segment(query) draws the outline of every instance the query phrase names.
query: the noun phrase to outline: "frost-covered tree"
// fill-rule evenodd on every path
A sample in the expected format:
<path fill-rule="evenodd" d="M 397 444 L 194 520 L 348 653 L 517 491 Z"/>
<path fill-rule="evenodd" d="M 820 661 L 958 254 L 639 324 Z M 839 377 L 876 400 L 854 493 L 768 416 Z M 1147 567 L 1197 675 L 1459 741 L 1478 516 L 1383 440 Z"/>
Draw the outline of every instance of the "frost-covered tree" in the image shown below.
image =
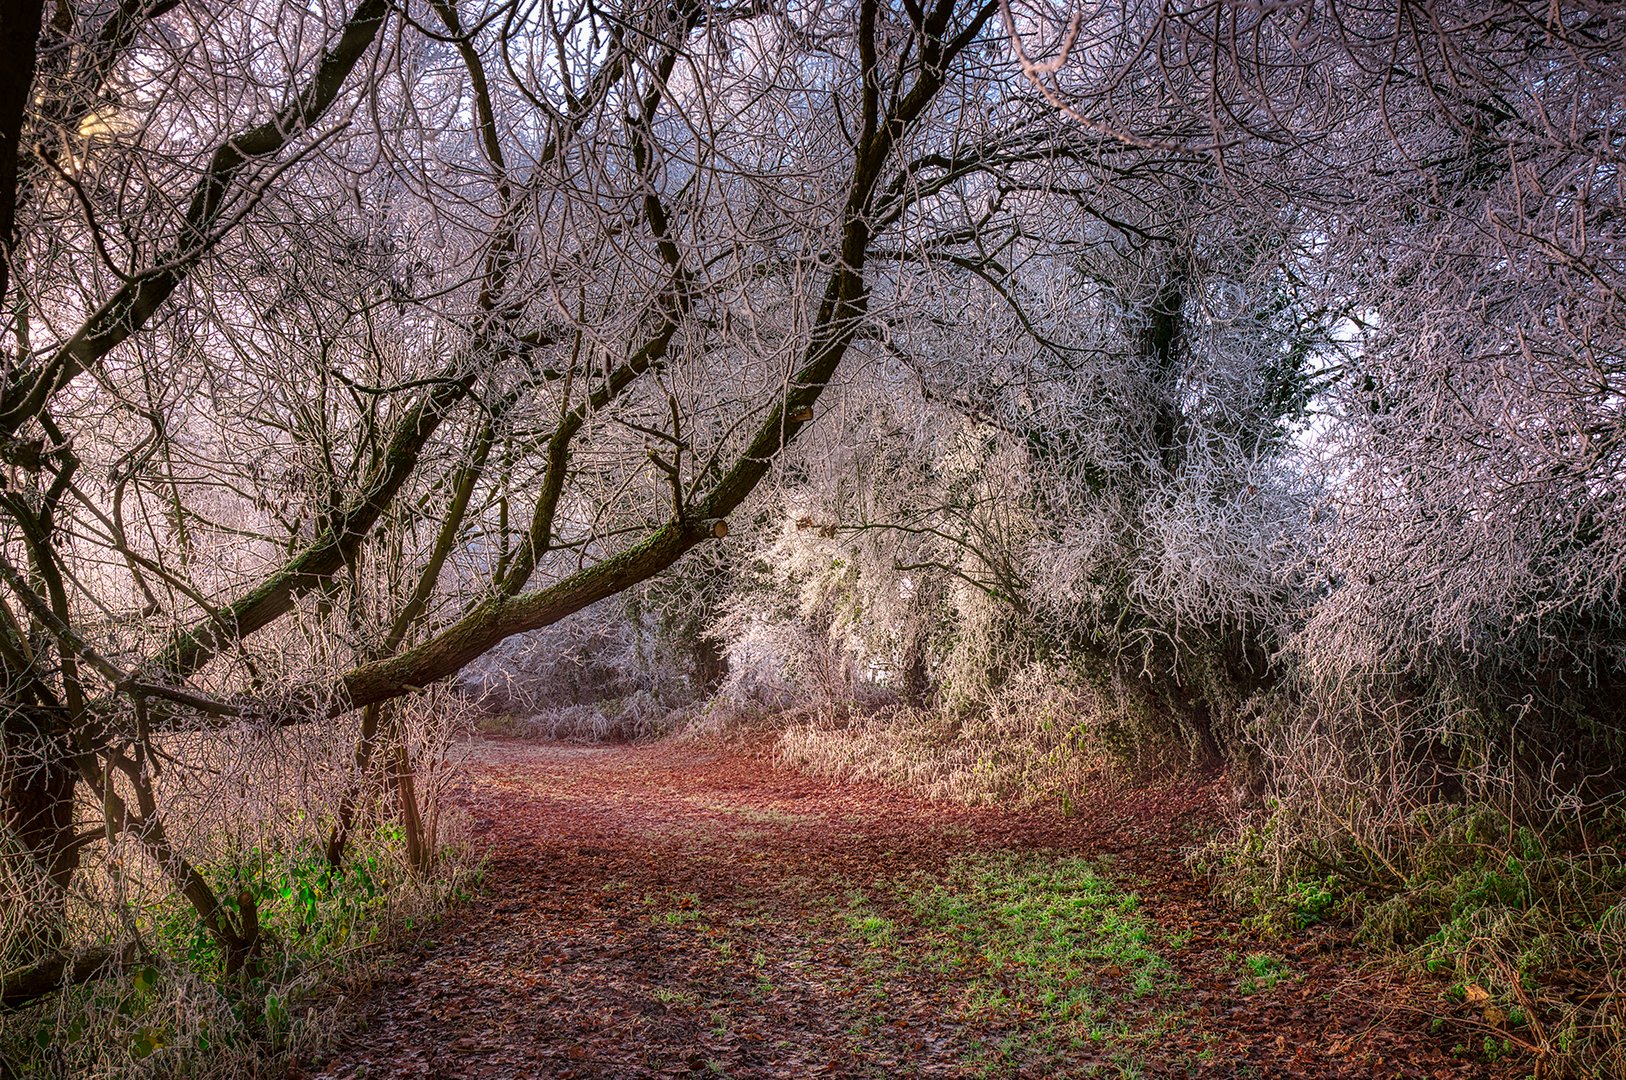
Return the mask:
<path fill-rule="evenodd" d="M 1026 150 L 994 137 L 983 108 L 1005 91 L 991 3 L 757 5 L 752 3 L 488 4 L 297 8 L 272 0 L 213 13 L 168 3 L 61 9 L 44 27 L 37 7 L 11 35 L 22 64 L 0 142 L 21 153 L 6 192 L 6 340 L 0 418 L 8 471 L 0 547 L 6 597 L 0 647 L 7 690 L 6 812 L 19 879 L 37 873 L 43 910 L 60 912 L 87 850 L 150 861 L 191 904 L 233 970 L 256 949 L 257 921 L 206 881 L 159 797 L 155 738 L 353 721 L 358 731 L 330 850 L 341 850 L 359 785 L 383 763 L 414 835 L 413 755 L 393 702 L 446 678 L 512 635 L 545 627 L 647 580 L 718 537 L 785 448 L 807 426 L 854 345 L 909 287 L 904 250 L 937 227 L 923 211 L 982 169 Z M 17 939 L 24 967 L 5 993 L 24 998 L 64 973 L 54 941 Z M 100 793 L 103 821 L 85 819 L 79 791 Z"/>

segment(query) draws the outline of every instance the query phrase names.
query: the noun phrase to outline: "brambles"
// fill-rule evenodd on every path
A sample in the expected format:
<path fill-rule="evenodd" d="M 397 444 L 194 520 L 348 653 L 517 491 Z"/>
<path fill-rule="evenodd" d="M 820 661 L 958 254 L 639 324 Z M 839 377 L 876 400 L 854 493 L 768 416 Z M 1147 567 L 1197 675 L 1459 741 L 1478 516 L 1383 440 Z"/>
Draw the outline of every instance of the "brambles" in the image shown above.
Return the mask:
<path fill-rule="evenodd" d="M 332 999 L 341 987 L 352 993 L 380 976 L 388 954 L 380 944 L 407 929 L 431 926 L 448 902 L 468 900 L 479 879 L 475 865 L 466 856 L 446 851 L 433 878 L 423 879 L 411 870 L 399 826 L 383 825 L 355 838 L 346 862 L 335 869 L 319 846 L 241 852 L 230 861 L 199 867 L 234 907 L 245 902 L 255 905 L 261 930 L 256 953 L 240 973 L 223 975 L 219 943 L 185 903 L 166 897 L 134 913 L 141 952 L 91 982 L 0 1019 L 0 1055 L 18 1075 L 105 1077 L 254 1073 L 272 1069 L 329 1046 L 344 1021 L 332 1012 Z"/>
<path fill-rule="evenodd" d="M 1560 805 L 1515 822 L 1504 804 L 1482 800 L 1451 803 L 1418 800 L 1407 812 L 1390 808 L 1382 819 L 1280 805 L 1236 837 L 1218 840 L 1196 859 L 1198 867 L 1213 875 L 1219 888 L 1276 933 L 1289 936 L 1327 918 L 1352 926 L 1360 939 L 1381 950 L 1402 956 L 1449 982 L 1452 1011 L 1487 1029 L 1490 1059 L 1517 1050 L 1531 1055 L 1548 1069 L 1609 1076 L 1626 1053 L 1626 1033 L 1617 1017 L 1622 990 L 1615 982 L 1624 948 L 1622 913 L 1626 911 L 1626 867 L 1619 856 L 1625 822 L 1618 802 L 1581 814 Z"/>

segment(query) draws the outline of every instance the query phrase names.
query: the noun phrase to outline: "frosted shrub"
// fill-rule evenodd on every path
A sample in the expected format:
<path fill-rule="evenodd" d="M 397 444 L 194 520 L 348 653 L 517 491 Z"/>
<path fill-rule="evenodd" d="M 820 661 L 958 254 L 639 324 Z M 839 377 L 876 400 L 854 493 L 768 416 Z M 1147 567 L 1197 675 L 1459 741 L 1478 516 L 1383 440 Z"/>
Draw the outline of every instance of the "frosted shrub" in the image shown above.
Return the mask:
<path fill-rule="evenodd" d="M 503 718 L 497 728 L 545 738 L 583 740 L 648 738 L 671 729 L 673 712 L 702 693 L 680 650 L 634 609 L 623 603 L 606 603 L 533 634 L 517 635 L 467 669 L 460 678 L 461 691 L 489 718 Z"/>

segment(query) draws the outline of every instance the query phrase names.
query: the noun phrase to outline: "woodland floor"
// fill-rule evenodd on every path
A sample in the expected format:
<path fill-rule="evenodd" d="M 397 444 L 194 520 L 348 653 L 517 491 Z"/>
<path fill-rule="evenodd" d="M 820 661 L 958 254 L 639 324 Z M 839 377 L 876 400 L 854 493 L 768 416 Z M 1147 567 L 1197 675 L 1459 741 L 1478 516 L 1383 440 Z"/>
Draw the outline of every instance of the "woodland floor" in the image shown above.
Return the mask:
<path fill-rule="evenodd" d="M 1330 931 L 1311 932 L 1291 944 L 1253 938 L 1184 868 L 1179 854 L 1214 816 L 1215 791 L 1199 786 L 1105 794 L 1068 816 L 937 805 L 877 787 L 830 782 L 775 767 L 765 755 L 686 743 L 590 748 L 483 739 L 453 795 L 490 851 L 484 896 L 434 927 L 358 1010 L 338 1053 L 306 1074 L 324 1079 L 397 1077 L 916 1076 L 1481 1077 L 1503 1070 L 1452 1052 L 1471 1036 L 1429 1029 L 1440 986 L 1405 982 L 1374 967 Z"/>

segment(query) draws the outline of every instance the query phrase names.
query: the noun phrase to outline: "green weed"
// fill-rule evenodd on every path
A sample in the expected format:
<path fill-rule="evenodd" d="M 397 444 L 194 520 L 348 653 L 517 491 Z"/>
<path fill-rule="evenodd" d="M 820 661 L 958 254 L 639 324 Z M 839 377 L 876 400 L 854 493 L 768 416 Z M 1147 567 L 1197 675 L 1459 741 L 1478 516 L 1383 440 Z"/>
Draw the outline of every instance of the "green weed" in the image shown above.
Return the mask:
<path fill-rule="evenodd" d="M 146 948 L 140 961 L 7 1016 L 0 1026 L 0 1058 L 16 1076 L 159 1076 L 274 1071 L 272 1063 L 325 1037 L 312 1004 L 319 987 L 356 970 L 370 945 L 439 911 L 453 895 L 466 895 L 478 886 L 477 874 L 451 857 L 433 879 L 415 879 L 407 869 L 400 830 L 387 827 L 355 838 L 349 859 L 337 869 L 328 866 L 320 851 L 310 844 L 254 850 L 198 868 L 235 919 L 246 903 L 254 904 L 261 933 L 245 970 L 224 976 L 218 947 L 190 907 L 173 895 L 133 913 L 134 930 Z"/>
<path fill-rule="evenodd" d="M 654 922 L 672 927 L 705 923 L 706 919 L 697 894 L 687 893 L 677 897 L 669 909 L 654 913 L 651 917 Z M 654 903 L 654 899 L 646 898 L 646 903 Z"/>
<path fill-rule="evenodd" d="M 657 987 L 653 992 L 653 999 L 667 1007 L 688 1008 L 698 1007 L 699 1003 L 699 997 L 692 993 L 669 987 Z"/>
<path fill-rule="evenodd" d="M 1291 972 L 1284 960 L 1272 954 L 1262 952 L 1249 954 L 1242 958 L 1241 965 L 1244 971 L 1237 986 L 1242 994 L 1249 994 L 1271 989 L 1284 979 L 1291 976 Z"/>
<path fill-rule="evenodd" d="M 1084 1045 L 1129 1042 L 1136 1036 L 1125 1015 L 1125 1003 L 1177 988 L 1179 979 L 1158 951 L 1166 943 L 1140 910 L 1138 897 L 1122 890 L 1080 858 L 990 852 L 957 859 L 938 876 L 921 875 L 900 884 L 893 895 L 874 904 L 861 894 L 852 894 L 841 921 L 847 933 L 883 955 L 894 969 L 938 971 L 960 986 L 957 1009 L 969 1029 L 1001 1032 L 991 1040 L 971 1039 L 967 1046 L 968 1063 L 984 1074 L 994 1075 L 1054 1065 L 1061 1055 Z M 884 904 L 891 918 L 875 910 Z"/>

